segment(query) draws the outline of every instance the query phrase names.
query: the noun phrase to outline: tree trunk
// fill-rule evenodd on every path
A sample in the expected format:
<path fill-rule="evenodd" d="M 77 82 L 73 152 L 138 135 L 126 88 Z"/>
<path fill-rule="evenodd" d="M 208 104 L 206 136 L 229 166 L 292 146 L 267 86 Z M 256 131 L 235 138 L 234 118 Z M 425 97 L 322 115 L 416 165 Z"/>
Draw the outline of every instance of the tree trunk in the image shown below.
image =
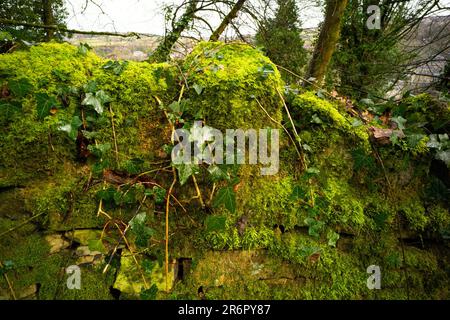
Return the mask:
<path fill-rule="evenodd" d="M 188 27 L 189 23 L 193 20 L 195 13 L 197 10 L 198 0 L 190 1 L 186 10 L 180 18 L 175 24 L 174 27 L 169 34 L 165 36 L 163 40 L 158 46 L 155 50 L 152 55 L 149 59 L 150 62 L 164 62 L 168 60 L 173 45 L 177 42 L 180 37 L 182 32 Z"/>
<path fill-rule="evenodd" d="M 325 19 L 321 28 L 318 40 L 317 41 L 309 67 L 306 79 L 314 78 L 315 83 L 320 86 L 324 79 L 326 71 L 340 36 L 340 32 L 341 22 L 348 0 L 327 0 L 326 3 Z M 309 83 L 305 82 L 304 85 L 309 87 Z"/>
<path fill-rule="evenodd" d="M 52 7 L 52 0 L 42 0 L 42 21 L 44 25 L 49 26 L 54 24 L 54 19 Z M 45 41 L 49 41 L 53 39 L 55 30 L 50 28 L 46 30 L 46 34 Z"/>
<path fill-rule="evenodd" d="M 238 0 L 235 4 L 231 10 L 225 17 L 222 21 L 218 28 L 214 31 L 209 40 L 210 41 L 218 41 L 220 36 L 224 31 L 225 29 L 230 23 L 237 15 L 239 11 L 243 6 L 246 0 Z"/>

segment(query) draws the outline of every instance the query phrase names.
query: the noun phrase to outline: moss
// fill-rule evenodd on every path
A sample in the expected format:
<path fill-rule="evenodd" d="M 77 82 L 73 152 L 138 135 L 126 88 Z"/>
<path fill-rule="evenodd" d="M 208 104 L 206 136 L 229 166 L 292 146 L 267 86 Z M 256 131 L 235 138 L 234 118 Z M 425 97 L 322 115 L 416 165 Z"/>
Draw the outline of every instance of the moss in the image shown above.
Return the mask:
<path fill-rule="evenodd" d="M 0 259 L 2 262 L 7 261 L 12 261 L 13 265 L 13 269 L 8 272 L 8 276 L 13 286 L 14 291 L 20 296 L 22 291 L 33 285 L 40 284 L 40 293 L 43 299 L 54 298 L 60 277 L 60 272 L 63 261 L 61 256 L 49 255 L 49 248 L 47 242 L 39 235 L 35 233 L 29 236 L 23 234 L 19 234 L 15 232 L 3 237 L 0 248 Z M 3 277 L 0 281 L 0 286 L 5 290 L 9 289 Z"/>
<path fill-rule="evenodd" d="M 400 204 L 399 208 L 400 212 L 404 215 L 412 229 L 421 231 L 425 228 L 428 223 L 428 219 L 425 213 L 425 209 L 420 201 L 416 199 L 409 199 L 406 203 Z"/>
<path fill-rule="evenodd" d="M 110 270 L 106 274 L 102 272 L 102 268 L 100 267 L 90 265 L 80 266 L 81 284 L 81 289 L 68 289 L 65 282 L 68 276 L 66 275 L 62 284 L 59 288 L 57 296 L 54 298 L 61 300 L 110 300 L 113 298 L 110 292 L 110 288 L 112 287 L 114 280 L 114 269 Z"/>
<path fill-rule="evenodd" d="M 241 128 L 242 129 L 254 128 L 255 129 L 276 126 L 259 106 L 256 100 L 260 102 L 269 115 L 277 121 L 281 121 L 281 101 L 276 90 L 282 93 L 282 83 L 279 72 L 271 61 L 261 53 L 245 44 L 236 43 L 226 44 L 218 42 L 203 42 L 196 46 L 192 53 L 184 60 L 183 69 L 190 87 L 186 97 L 189 98 L 193 107 L 192 116 L 196 114 L 203 116 L 207 124 L 220 130 Z M 193 85 L 198 85 L 204 88 L 200 95 L 195 92 Z"/>
<path fill-rule="evenodd" d="M 316 123 L 316 128 L 322 125 L 328 128 L 337 129 L 348 136 L 355 138 L 355 142 L 360 144 L 367 149 L 370 149 L 368 133 L 363 126 L 353 127 L 352 123 L 344 113 L 338 110 L 338 106 L 318 97 L 311 91 L 295 96 L 292 102 L 292 112 L 295 116 L 296 119 L 300 119 L 299 125 L 302 127 L 315 127 L 310 123 Z M 327 135 L 329 133 L 327 129 Z"/>
<path fill-rule="evenodd" d="M 250 250 L 248 251 L 236 251 L 220 252 L 208 251 L 199 259 L 183 281 L 177 283 L 174 289 L 175 294 L 183 298 L 198 299 L 197 291 L 200 285 L 203 289 L 204 294 L 207 299 L 295 299 L 301 297 L 303 279 L 296 278 L 295 269 L 287 263 L 276 257 L 268 257 L 263 250 Z"/>
<path fill-rule="evenodd" d="M 0 157 L 0 186 L 19 185 L 25 183 L 32 177 L 45 174 L 59 168 L 65 159 L 74 159 L 74 144 L 68 144 L 65 135 L 57 130 L 61 122 L 68 122 L 77 106 L 76 98 L 70 97 L 68 106 L 62 107 L 62 101 L 57 101 L 60 106 L 55 114 L 41 121 L 37 120 L 36 96 L 29 94 L 22 98 L 11 97 L 18 100 L 21 105 L 21 111 L 15 113 L 8 119 L 0 119 L 2 123 L 0 147 L 2 151 Z M 31 93 L 45 93 L 52 97 L 57 97 L 59 92 L 64 88 L 77 88 L 86 83 L 92 70 L 97 67 L 101 60 L 91 52 L 84 56 L 79 54 L 76 47 L 66 44 L 49 43 L 33 47 L 27 52 L 0 55 L 0 74 L 7 78 L 0 79 L 3 86 L 7 86 L 7 80 L 20 79 L 27 79 L 32 87 Z M 67 77 L 63 82 L 54 74 L 55 70 Z"/>

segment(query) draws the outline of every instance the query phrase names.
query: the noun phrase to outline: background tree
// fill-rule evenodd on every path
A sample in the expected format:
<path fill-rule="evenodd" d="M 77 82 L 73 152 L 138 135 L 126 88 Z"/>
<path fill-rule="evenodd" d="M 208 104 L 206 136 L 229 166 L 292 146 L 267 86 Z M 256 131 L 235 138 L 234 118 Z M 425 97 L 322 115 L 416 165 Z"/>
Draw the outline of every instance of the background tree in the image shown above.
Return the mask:
<path fill-rule="evenodd" d="M 278 7 L 273 18 L 266 18 L 259 24 L 259 28 L 256 37 L 256 43 L 264 48 L 265 53 L 273 62 L 286 68 L 297 74 L 303 73 L 307 58 L 307 54 L 306 50 L 303 46 L 304 42 L 301 36 L 301 32 L 300 23 L 298 15 L 298 8 L 294 0 L 277 0 Z M 282 71 L 283 78 L 289 82 L 297 80 L 293 76 L 288 73 Z"/>
<path fill-rule="evenodd" d="M 63 0 L 2 0 L 2 3 L 0 7 L 0 19 L 4 19 L 22 22 L 49 25 L 47 24 L 65 25 L 65 21 L 67 14 Z M 39 42 L 52 39 L 53 38 L 62 38 L 62 33 L 48 29 L 28 27 L 0 24 L 0 32 L 4 32 L 4 35 L 9 34 L 11 38 L 30 42 Z"/>
<path fill-rule="evenodd" d="M 246 0 L 238 0 L 234 5 L 227 15 L 224 18 L 219 26 L 212 34 L 210 38 L 210 41 L 218 41 L 220 36 L 224 31 L 226 28 L 232 21 L 237 15 L 243 6 Z"/>
<path fill-rule="evenodd" d="M 318 39 L 315 46 L 312 58 L 311 58 L 306 78 L 310 81 L 310 78 L 319 85 L 321 85 L 325 76 L 328 66 L 340 36 L 341 22 L 343 18 L 348 1 L 349 0 L 326 0 L 325 14 L 325 18 L 321 27 Z M 305 86 L 309 86 L 309 82 L 305 82 Z"/>
<path fill-rule="evenodd" d="M 426 0 L 420 0 L 417 6 L 412 6 L 411 1 L 387 0 L 380 1 L 376 0 L 349 0 L 342 24 L 341 33 L 337 48 L 332 59 L 332 71 L 328 75 L 327 82 L 335 85 L 340 93 L 356 98 L 360 98 L 384 96 L 386 92 L 392 89 L 400 80 L 404 80 L 409 74 L 410 64 L 419 54 L 419 50 L 425 47 L 413 45 L 408 48 L 405 43 L 413 44 L 415 37 L 409 37 L 415 31 L 425 16 L 431 12 L 436 5 L 436 1 Z M 380 8 L 380 29 L 369 29 L 366 24 L 370 14 L 366 12 L 369 5 L 378 4 Z"/>

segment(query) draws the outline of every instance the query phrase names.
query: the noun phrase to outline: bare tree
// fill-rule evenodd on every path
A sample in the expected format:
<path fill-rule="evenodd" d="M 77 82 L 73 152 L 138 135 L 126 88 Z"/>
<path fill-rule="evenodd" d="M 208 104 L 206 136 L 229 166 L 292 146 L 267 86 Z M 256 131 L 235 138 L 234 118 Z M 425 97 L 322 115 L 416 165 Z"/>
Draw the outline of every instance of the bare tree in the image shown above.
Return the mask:
<path fill-rule="evenodd" d="M 225 17 L 222 21 L 218 28 L 214 31 L 209 40 L 211 41 L 215 41 L 219 40 L 220 35 L 223 33 L 226 28 L 232 21 L 237 15 L 243 6 L 246 0 L 238 0 L 234 5 L 230 11 Z"/>

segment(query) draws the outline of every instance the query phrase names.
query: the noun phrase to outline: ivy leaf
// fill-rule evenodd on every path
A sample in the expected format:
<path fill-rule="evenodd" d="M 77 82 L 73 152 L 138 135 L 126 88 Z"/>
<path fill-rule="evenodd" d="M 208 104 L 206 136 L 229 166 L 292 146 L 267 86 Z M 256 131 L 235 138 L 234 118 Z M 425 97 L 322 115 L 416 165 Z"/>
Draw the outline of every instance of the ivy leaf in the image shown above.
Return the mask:
<path fill-rule="evenodd" d="M 59 70 L 55 69 L 53 70 L 52 71 L 53 75 L 58 78 L 58 80 L 62 81 L 63 82 L 67 81 L 68 79 L 69 81 L 69 77 L 68 74 L 65 73 Z"/>
<path fill-rule="evenodd" d="M 156 186 L 154 186 L 153 189 L 153 193 L 156 205 L 157 204 L 159 204 L 164 203 L 164 202 L 166 195 L 166 190 L 163 188 Z"/>
<path fill-rule="evenodd" d="M 306 172 L 307 173 L 311 175 L 317 175 L 321 172 L 320 171 L 319 169 L 314 167 L 311 167 L 307 169 Z"/>
<path fill-rule="evenodd" d="M 131 230 L 136 237 L 135 244 L 141 247 L 146 247 L 148 243 L 149 238 L 154 235 L 154 230 L 146 226 L 145 223 L 147 217 L 145 212 L 141 212 L 131 219 L 129 223 Z"/>
<path fill-rule="evenodd" d="M 141 290 L 140 294 L 140 298 L 143 300 L 156 300 L 158 289 L 156 285 L 154 283 L 150 288 L 145 290 Z"/>
<path fill-rule="evenodd" d="M 399 130 L 401 130 L 405 129 L 405 126 L 404 126 L 407 121 L 406 119 L 400 116 L 396 116 L 398 117 L 392 117 L 391 120 L 396 123 Z"/>
<path fill-rule="evenodd" d="M 88 244 L 89 250 L 93 251 L 97 251 L 102 253 L 106 253 L 106 249 L 101 239 L 90 239 L 92 240 L 88 240 Z"/>
<path fill-rule="evenodd" d="M 56 97 L 52 97 L 45 93 L 37 93 L 35 96 L 37 104 L 37 113 L 38 119 L 43 120 L 46 116 L 50 115 L 50 110 L 58 106 L 58 104 L 55 98 Z"/>
<path fill-rule="evenodd" d="M 99 90 L 94 94 L 90 92 L 86 93 L 86 98 L 82 101 L 82 105 L 88 105 L 93 106 L 95 111 L 99 114 L 102 114 L 104 110 L 103 105 L 104 107 L 104 104 L 111 101 L 111 99 L 103 90 Z"/>
<path fill-rule="evenodd" d="M 13 95 L 20 98 L 25 96 L 31 91 L 33 87 L 29 80 L 25 78 L 20 78 L 22 79 L 8 81 L 8 86 L 11 91 Z"/>
<path fill-rule="evenodd" d="M 92 131 L 82 130 L 83 136 L 87 138 L 88 139 L 92 139 L 96 138 L 99 134 L 98 132 L 94 131 L 90 132 Z"/>
<path fill-rule="evenodd" d="M 289 199 L 292 201 L 294 201 L 301 198 L 305 195 L 305 191 L 299 186 L 294 186 L 292 194 L 291 194 Z"/>
<path fill-rule="evenodd" d="M 115 75 L 119 75 L 124 71 L 128 64 L 128 61 L 123 61 L 125 62 L 121 63 L 118 61 L 114 61 L 110 60 L 103 65 L 103 69 L 108 70 L 112 70 Z"/>
<path fill-rule="evenodd" d="M 88 51 L 92 49 L 93 48 L 86 43 L 80 43 L 78 47 L 78 53 L 82 55 L 86 55 Z"/>
<path fill-rule="evenodd" d="M 219 231 L 221 231 L 225 229 L 226 227 L 226 217 L 224 216 L 207 216 L 206 220 L 205 218 L 205 223 L 206 229 L 208 232 Z"/>
<path fill-rule="evenodd" d="M 203 86 L 198 84 L 194 84 L 193 87 L 197 94 L 198 95 L 199 95 L 203 92 L 204 88 Z"/>
<path fill-rule="evenodd" d="M 306 218 L 304 221 L 305 224 L 309 226 L 308 233 L 311 236 L 317 239 L 320 237 L 320 233 L 322 230 L 325 224 L 324 222 L 311 218 Z"/>
<path fill-rule="evenodd" d="M 260 72 L 262 78 L 265 79 L 271 74 L 273 74 L 275 71 L 272 65 L 270 64 L 265 64 L 263 67 L 259 68 L 259 72 Z"/>
<path fill-rule="evenodd" d="M 329 230 L 327 234 L 328 245 L 334 247 L 336 246 L 337 241 L 339 238 L 340 237 L 338 233 L 334 232 L 333 230 Z"/>
<path fill-rule="evenodd" d="M 186 183 L 190 176 L 198 172 L 198 165 L 194 164 L 187 164 L 181 163 L 183 164 L 176 165 L 179 177 L 180 185 L 184 185 Z"/>
<path fill-rule="evenodd" d="M 229 180 L 230 178 L 228 174 L 218 166 L 216 165 L 211 165 L 207 169 L 211 176 L 212 181 L 216 182 L 222 180 Z"/>
<path fill-rule="evenodd" d="M 352 127 L 358 127 L 364 124 L 363 123 L 360 119 L 354 119 L 354 121 L 352 123 Z"/>
<path fill-rule="evenodd" d="M 97 82 L 94 80 L 90 80 L 87 84 L 83 85 L 83 89 L 85 93 L 95 93 L 97 90 Z"/>
<path fill-rule="evenodd" d="M 365 105 L 368 106 L 373 106 L 374 104 L 373 100 L 372 100 L 368 98 L 363 98 L 365 99 L 361 99 L 360 102 L 360 103 Z"/>
<path fill-rule="evenodd" d="M 144 165 L 144 160 L 143 160 L 139 158 L 133 158 L 125 162 L 124 166 L 126 171 L 131 174 L 138 174 L 142 169 L 143 163 Z"/>
<path fill-rule="evenodd" d="M 175 101 L 173 102 L 168 106 L 170 110 L 174 113 L 181 113 L 180 103 L 177 102 L 179 101 Z"/>
<path fill-rule="evenodd" d="M 450 150 L 446 150 L 444 151 L 438 151 L 436 154 L 436 159 L 443 161 L 448 167 L 450 164 Z"/>
<path fill-rule="evenodd" d="M 109 187 L 109 188 L 101 190 L 99 190 L 96 194 L 97 197 L 105 202 L 113 202 L 114 200 L 115 194 L 118 193 L 115 188 L 111 187 Z"/>
<path fill-rule="evenodd" d="M 235 194 L 233 190 L 233 188 L 228 186 L 220 189 L 218 191 L 213 202 L 213 207 L 217 207 L 221 205 L 222 204 L 224 204 L 225 208 L 229 210 L 230 212 L 235 213 L 236 209 L 236 199 Z"/>
<path fill-rule="evenodd" d="M 101 158 L 106 154 L 106 152 L 110 150 L 111 149 L 111 145 L 110 143 L 106 143 L 104 144 L 92 145 L 88 145 L 88 150 L 93 153 L 96 157 Z"/>
<path fill-rule="evenodd" d="M 0 268 L 0 276 L 2 276 L 6 273 L 14 268 L 14 262 L 10 260 L 8 260 L 3 262 L 3 267 Z"/>
<path fill-rule="evenodd" d="M 4 116 L 6 119 L 10 119 L 12 115 L 16 114 L 17 113 L 21 110 L 21 106 L 18 102 L 12 101 L 11 102 L 1 103 L 0 101 L 0 114 Z"/>
<path fill-rule="evenodd" d="M 320 124 L 324 123 L 323 122 L 318 116 L 317 114 L 313 114 L 312 117 L 311 123 Z"/>
<path fill-rule="evenodd" d="M 58 130 L 63 131 L 68 133 L 69 138 L 75 141 L 77 137 L 78 133 L 78 129 L 82 124 L 82 122 L 78 116 L 74 116 L 70 124 L 67 124 L 59 127 Z"/>
<path fill-rule="evenodd" d="M 419 143 L 419 142 L 426 136 L 422 134 L 411 134 L 407 136 L 407 140 L 408 146 L 412 148 L 416 147 Z"/>
<path fill-rule="evenodd" d="M 144 259 L 141 264 L 143 269 L 146 273 L 151 274 L 156 264 L 155 262 L 149 259 Z"/>

